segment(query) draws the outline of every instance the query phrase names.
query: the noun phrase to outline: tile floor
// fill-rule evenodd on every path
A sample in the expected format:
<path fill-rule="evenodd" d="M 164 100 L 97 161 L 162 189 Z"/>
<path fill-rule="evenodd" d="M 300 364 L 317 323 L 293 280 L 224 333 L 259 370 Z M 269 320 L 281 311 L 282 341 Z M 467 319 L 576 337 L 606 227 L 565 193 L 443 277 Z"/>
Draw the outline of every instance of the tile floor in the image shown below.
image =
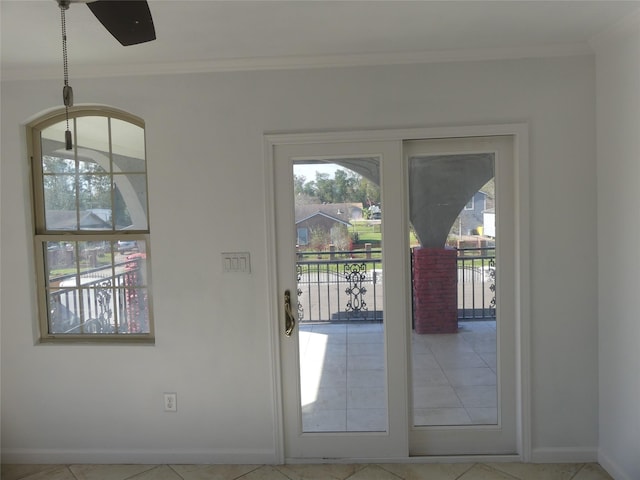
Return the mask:
<path fill-rule="evenodd" d="M 613 480 L 598 464 L 543 464 L 497 463 L 415 464 L 390 464 L 259 465 L 1 465 L 1 480 L 313 480 L 577 480 Z M 384 428 L 386 411 L 384 400 L 383 330 L 381 324 L 343 325 L 302 325 L 300 331 L 304 425 L 307 430 L 369 431 Z M 452 335 L 413 335 L 415 409 L 414 419 L 417 424 L 436 424 L 494 423 L 496 418 L 496 373 L 495 322 L 460 322 L 460 333 Z"/>
<path fill-rule="evenodd" d="M 427 479 L 432 480 L 613 480 L 598 464 L 523 464 L 519 463 L 471 464 L 356 464 L 294 465 L 91 465 L 1 465 L 1 480 L 237 480 L 403 480 Z"/>
<path fill-rule="evenodd" d="M 373 324 L 321 324 L 300 326 L 300 350 L 303 429 L 308 432 L 337 431 L 384 431 L 386 423 L 384 364 L 383 323 Z M 459 322 L 459 334 L 412 335 L 413 375 L 414 425 L 496 424 L 497 420 L 496 363 L 496 332 L 495 321 Z"/>

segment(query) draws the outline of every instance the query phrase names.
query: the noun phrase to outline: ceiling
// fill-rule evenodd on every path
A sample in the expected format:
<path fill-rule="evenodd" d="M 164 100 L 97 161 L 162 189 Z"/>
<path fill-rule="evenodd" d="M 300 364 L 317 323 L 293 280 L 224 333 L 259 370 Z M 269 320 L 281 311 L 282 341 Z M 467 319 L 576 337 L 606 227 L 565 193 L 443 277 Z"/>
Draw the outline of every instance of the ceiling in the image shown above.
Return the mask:
<path fill-rule="evenodd" d="M 144 44 L 123 47 L 106 31 L 85 4 L 72 4 L 66 15 L 70 77 L 83 77 L 137 74 L 409 63 L 421 62 L 581 54 L 590 53 L 589 41 L 627 16 L 640 12 L 640 0 L 570 1 L 398 1 L 317 1 L 307 0 L 281 1 L 149 0 L 158 40 Z M 2 79 L 55 78 L 62 76 L 62 54 L 59 9 L 55 0 L 0 0 L 1 68 Z"/>

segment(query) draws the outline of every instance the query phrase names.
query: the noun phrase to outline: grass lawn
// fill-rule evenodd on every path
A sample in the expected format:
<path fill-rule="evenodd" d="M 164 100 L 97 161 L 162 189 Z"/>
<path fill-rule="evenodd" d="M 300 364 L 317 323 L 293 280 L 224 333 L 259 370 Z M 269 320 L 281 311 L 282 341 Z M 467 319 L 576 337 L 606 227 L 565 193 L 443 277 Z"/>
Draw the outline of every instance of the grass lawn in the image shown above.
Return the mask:
<path fill-rule="evenodd" d="M 371 243 L 373 248 L 379 248 L 382 240 L 381 228 L 381 224 L 374 224 L 370 225 L 367 221 L 355 221 L 349 231 L 358 233 L 358 244 Z M 410 233 L 410 245 L 413 246 L 419 245 L 419 241 L 412 230 Z"/>

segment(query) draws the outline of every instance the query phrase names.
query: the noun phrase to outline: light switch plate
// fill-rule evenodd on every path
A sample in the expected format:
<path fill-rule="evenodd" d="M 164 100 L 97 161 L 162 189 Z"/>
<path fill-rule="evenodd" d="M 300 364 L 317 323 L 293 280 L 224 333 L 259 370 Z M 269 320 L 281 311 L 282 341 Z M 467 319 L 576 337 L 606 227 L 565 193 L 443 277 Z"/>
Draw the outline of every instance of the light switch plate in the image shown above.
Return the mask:
<path fill-rule="evenodd" d="M 250 256 L 249 252 L 222 252 L 221 255 L 223 273 L 251 273 Z"/>

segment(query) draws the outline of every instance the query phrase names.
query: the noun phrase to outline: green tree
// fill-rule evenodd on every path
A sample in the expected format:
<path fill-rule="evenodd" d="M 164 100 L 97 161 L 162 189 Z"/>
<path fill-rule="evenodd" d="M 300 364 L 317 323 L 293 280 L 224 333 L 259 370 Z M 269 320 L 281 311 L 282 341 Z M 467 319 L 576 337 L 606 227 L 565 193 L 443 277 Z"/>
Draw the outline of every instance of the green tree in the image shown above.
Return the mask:
<path fill-rule="evenodd" d="M 47 211 L 59 210 L 66 211 L 100 209 L 111 210 L 120 228 L 130 225 L 131 221 L 127 206 L 118 188 L 112 189 L 112 176 L 95 162 L 82 161 L 78 162 L 77 169 L 75 160 L 52 156 L 43 156 L 43 170 L 45 174 L 43 180 L 45 203 Z"/>
<path fill-rule="evenodd" d="M 315 182 L 317 190 L 317 196 L 321 203 L 335 203 L 334 198 L 334 180 L 326 173 L 316 172 L 316 180 Z"/>
<path fill-rule="evenodd" d="M 294 175 L 294 191 L 298 204 L 313 203 L 362 203 L 364 208 L 380 203 L 380 191 L 377 185 L 349 169 L 338 169 L 332 178 L 328 173 L 316 172 L 316 180 L 308 181 L 303 175 Z"/>
<path fill-rule="evenodd" d="M 309 246 L 312 250 L 317 251 L 321 251 L 325 250 L 325 246 L 331 242 L 331 238 L 330 233 L 320 228 L 311 228 L 310 231 Z"/>

